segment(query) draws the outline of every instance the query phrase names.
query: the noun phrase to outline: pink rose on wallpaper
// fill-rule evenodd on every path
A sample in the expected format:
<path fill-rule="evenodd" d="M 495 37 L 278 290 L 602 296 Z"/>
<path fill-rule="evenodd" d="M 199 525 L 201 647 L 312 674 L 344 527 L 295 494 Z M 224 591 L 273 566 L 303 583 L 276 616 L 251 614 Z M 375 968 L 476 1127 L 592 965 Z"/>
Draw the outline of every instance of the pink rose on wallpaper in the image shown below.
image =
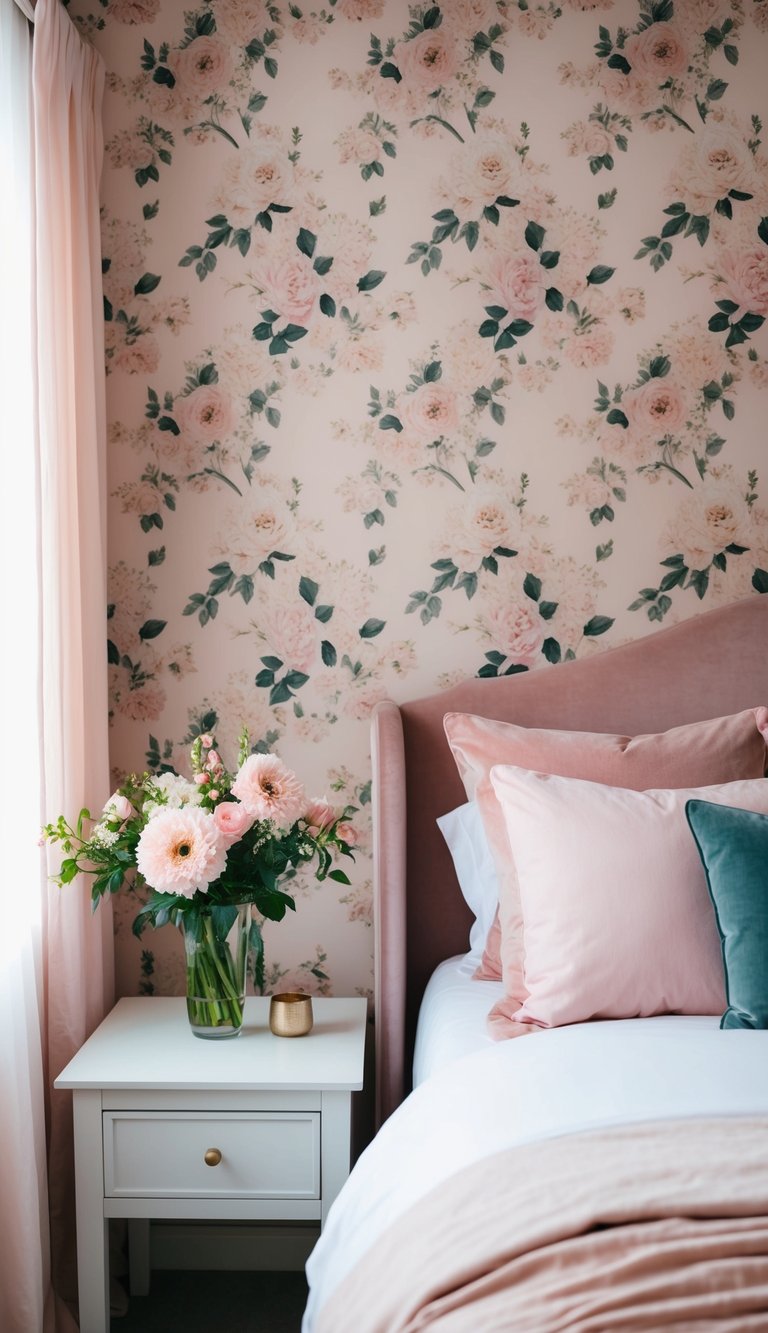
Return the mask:
<path fill-rule="evenodd" d="M 755 245 L 754 248 L 740 251 L 725 250 L 719 262 L 720 271 L 725 283 L 728 296 L 737 302 L 743 311 L 749 311 L 763 316 L 768 315 L 768 245 Z M 737 312 L 731 319 L 736 320 L 739 316 Z"/>
<path fill-rule="evenodd" d="M 423 384 L 412 394 L 406 395 L 400 413 L 405 426 L 422 437 L 431 441 L 456 430 L 460 419 L 456 393 L 449 387 L 438 381 Z"/>
<path fill-rule="evenodd" d="M 498 21 L 499 15 L 499 10 L 495 0 L 450 0 L 450 4 L 446 6 L 444 12 L 452 27 L 465 38 L 472 38 L 477 32 L 486 30 L 492 24 Z"/>
<path fill-rule="evenodd" d="M 200 443 L 207 444 L 223 440 L 235 427 L 235 415 L 231 398 L 216 384 L 200 385 L 188 394 L 177 399 L 174 405 L 175 417 L 182 431 L 189 437 Z"/>
<path fill-rule="evenodd" d="M 543 306 L 547 284 L 545 272 L 536 257 L 529 252 L 497 256 L 490 268 L 488 280 L 493 290 L 493 302 L 504 306 L 512 319 L 523 319 L 531 323 Z"/>
<path fill-rule="evenodd" d="M 663 538 L 665 550 L 683 555 L 689 568 L 700 570 L 708 567 L 714 555 L 723 552 L 730 543 L 748 547 L 751 543 L 750 533 L 751 517 L 746 500 L 736 484 L 728 477 L 722 478 L 709 472 L 695 491 L 686 494 L 669 524 Z"/>
<path fill-rule="evenodd" d="M 426 29 L 410 40 L 397 43 L 392 60 L 397 66 L 408 89 L 428 95 L 447 83 L 457 73 L 461 63 L 461 54 L 454 36 L 442 27 Z"/>
<path fill-rule="evenodd" d="M 124 24 L 140 24 L 153 22 L 159 10 L 160 0 L 109 0 L 108 12 L 111 19 Z"/>
<path fill-rule="evenodd" d="M 357 338 L 349 341 L 340 351 L 337 358 L 338 365 L 342 368 L 357 372 L 364 371 L 368 372 L 381 370 L 383 363 L 383 350 L 379 341 L 375 341 L 371 338 Z"/>
<path fill-rule="evenodd" d="M 593 368 L 608 361 L 612 354 L 615 340 L 612 332 L 602 324 L 591 326 L 568 340 L 565 347 L 565 355 L 571 364 L 582 369 Z"/>
<path fill-rule="evenodd" d="M 214 808 L 213 817 L 222 842 L 231 844 L 241 839 L 254 822 L 254 817 L 241 803 L 234 801 L 222 801 Z"/>
<path fill-rule="evenodd" d="M 215 36 L 200 36 L 182 49 L 171 53 L 169 64 L 176 79 L 180 97 L 202 100 L 221 90 L 232 78 L 233 64 L 229 48 L 219 37 Z"/>
<path fill-rule="evenodd" d="M 106 144 L 106 154 L 110 165 L 116 168 L 127 167 L 134 170 L 144 167 L 151 161 L 154 152 L 137 126 L 132 128 L 118 131 Z"/>
<path fill-rule="evenodd" d="M 124 343 L 116 348 L 112 365 L 131 374 L 150 374 L 156 371 L 160 362 L 160 349 L 156 339 L 151 333 L 147 333 L 130 343 Z"/>
<path fill-rule="evenodd" d="M 614 137 L 598 122 L 590 121 L 585 124 L 581 150 L 588 156 L 601 156 L 613 154 L 615 150 Z"/>
<path fill-rule="evenodd" d="M 622 52 L 634 71 L 642 75 L 655 77 L 658 82 L 683 74 L 688 66 L 689 54 L 681 33 L 672 24 L 659 22 L 650 25 L 641 32 L 629 37 Z"/>
<path fill-rule="evenodd" d="M 518 508 L 500 495 L 497 487 L 479 484 L 469 494 L 463 504 L 452 511 L 447 526 L 447 538 L 452 556 L 461 567 L 470 570 L 475 568 L 485 556 L 491 555 L 498 546 L 514 550 L 520 529 L 520 514 Z"/>
<path fill-rule="evenodd" d="M 352 691 L 344 690 L 344 709 L 345 715 L 356 720 L 363 721 L 369 719 L 375 706 L 384 699 L 388 697 L 388 692 L 385 686 L 375 680 L 370 680 Z"/>
<path fill-rule="evenodd" d="M 731 124 L 708 122 L 698 131 L 694 142 L 686 145 L 673 174 L 673 183 L 688 207 L 708 212 L 718 200 L 727 196 L 730 190 L 754 193 L 755 170 L 752 156 L 741 132 Z"/>
<path fill-rule="evenodd" d="M 600 477 L 591 473 L 573 475 L 564 483 L 568 496 L 568 506 L 576 505 L 583 506 L 589 510 L 601 509 L 605 504 L 611 504 L 614 498 L 610 486 Z"/>
<path fill-rule="evenodd" d="M 539 656 L 547 631 L 534 602 L 508 604 L 491 610 L 483 619 L 483 625 L 489 636 L 494 649 L 505 654 L 511 663 L 528 667 L 533 666 Z"/>
<path fill-rule="evenodd" d="M 623 400 L 622 407 L 629 420 L 630 428 L 640 433 L 652 435 L 655 440 L 661 440 L 665 435 L 675 433 L 684 425 L 687 415 L 687 401 L 681 389 L 667 377 L 661 378 L 650 378 L 641 388 L 630 391 Z"/>
<path fill-rule="evenodd" d="M 150 681 L 135 689 L 124 691 L 121 695 L 117 705 L 120 713 L 131 720 L 136 721 L 154 721 L 160 717 L 166 705 L 167 699 L 165 690 L 156 682 Z"/>
<path fill-rule="evenodd" d="M 215 9 L 216 29 L 237 45 L 245 46 L 256 34 L 262 31 L 265 21 L 265 8 L 263 0 L 216 0 Z M 279 33 L 279 28 L 275 30 Z"/>
<path fill-rule="evenodd" d="M 317 659 L 317 627 L 320 622 L 316 621 L 313 610 L 301 600 L 290 604 L 284 604 L 267 612 L 260 618 L 259 627 L 262 631 L 270 653 L 280 657 L 287 668 L 309 673 Z"/>
<path fill-rule="evenodd" d="M 312 261 L 297 252 L 296 256 L 274 261 L 261 270 L 259 280 L 265 305 L 279 314 L 283 319 L 305 326 L 310 321 L 323 286 L 312 266 Z"/>
<path fill-rule="evenodd" d="M 339 159 L 342 164 L 352 162 L 364 165 L 379 161 L 382 155 L 382 143 L 372 131 L 360 128 L 354 128 L 342 132 L 337 141 L 339 149 Z"/>
<path fill-rule="evenodd" d="M 380 17 L 384 8 L 384 0 L 337 0 L 335 12 L 353 21 L 359 21 L 372 19 Z"/>

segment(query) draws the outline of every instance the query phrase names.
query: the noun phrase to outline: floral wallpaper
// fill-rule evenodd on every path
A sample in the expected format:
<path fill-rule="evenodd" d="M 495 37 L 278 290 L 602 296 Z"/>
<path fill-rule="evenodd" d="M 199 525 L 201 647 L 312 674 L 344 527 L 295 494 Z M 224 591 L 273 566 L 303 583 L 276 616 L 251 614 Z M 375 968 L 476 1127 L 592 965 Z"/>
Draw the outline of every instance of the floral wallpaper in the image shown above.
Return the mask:
<path fill-rule="evenodd" d="M 768 591 L 765 424 L 768 395 L 768 163 L 762 129 L 768 115 L 768 0 L 458 0 L 412 5 L 392 0 L 207 0 L 190 10 L 174 0 L 72 0 L 71 11 L 108 67 L 103 220 L 109 426 L 111 576 L 108 630 L 115 772 L 183 766 L 190 740 L 213 730 L 227 759 L 244 722 L 259 749 L 276 749 L 313 793 L 357 806 L 358 849 L 352 887 L 296 881 L 297 914 L 265 929 L 268 987 L 298 985 L 320 993 L 368 993 L 372 983 L 369 715 L 377 699 L 419 697 L 465 677 L 537 670 L 632 639 L 721 603 Z M 123 993 L 181 990 L 181 947 L 169 930 L 134 940 L 130 899 L 117 910 L 118 985 Z"/>

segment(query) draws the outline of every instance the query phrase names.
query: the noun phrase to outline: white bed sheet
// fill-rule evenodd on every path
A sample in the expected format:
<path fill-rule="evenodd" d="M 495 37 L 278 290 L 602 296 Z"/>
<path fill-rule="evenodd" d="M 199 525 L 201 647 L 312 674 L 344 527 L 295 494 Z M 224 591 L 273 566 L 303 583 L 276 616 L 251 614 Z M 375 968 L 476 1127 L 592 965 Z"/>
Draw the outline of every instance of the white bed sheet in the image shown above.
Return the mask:
<path fill-rule="evenodd" d="M 385 1124 L 361 1158 L 331 1209 L 325 1228 L 306 1266 L 310 1293 L 301 1333 L 312 1333 L 317 1313 L 358 1259 L 400 1215 L 450 1175 L 491 1154 L 540 1139 L 621 1124 L 699 1116 L 768 1115 L 768 1031 L 719 1030 L 717 1017 L 668 1017 L 594 1022 L 543 1031 L 515 1040 L 493 1044 L 451 1060 L 423 1081 Z"/>
<path fill-rule="evenodd" d="M 493 1004 L 504 995 L 502 982 L 472 980 L 478 961 L 469 955 L 448 958 L 438 966 L 428 982 L 420 1008 L 415 1041 L 413 1064 L 413 1087 L 417 1086 L 451 1061 L 493 1044 L 487 1029 L 486 1018 Z"/>

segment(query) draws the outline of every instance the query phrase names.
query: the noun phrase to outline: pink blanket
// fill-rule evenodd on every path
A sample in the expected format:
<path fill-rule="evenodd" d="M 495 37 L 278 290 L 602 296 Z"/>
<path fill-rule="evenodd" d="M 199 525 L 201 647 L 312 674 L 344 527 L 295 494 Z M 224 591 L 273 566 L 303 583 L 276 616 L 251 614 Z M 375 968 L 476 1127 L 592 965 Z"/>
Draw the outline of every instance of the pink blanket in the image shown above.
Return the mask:
<path fill-rule="evenodd" d="M 569 1136 L 511 1149 L 461 1171 L 411 1208 L 360 1261 L 324 1305 L 316 1333 L 412 1333 L 433 1328 L 447 1333 L 616 1333 L 620 1330 L 673 1330 L 677 1333 L 743 1333 L 768 1330 L 768 1118 L 735 1118 L 660 1122 Z"/>

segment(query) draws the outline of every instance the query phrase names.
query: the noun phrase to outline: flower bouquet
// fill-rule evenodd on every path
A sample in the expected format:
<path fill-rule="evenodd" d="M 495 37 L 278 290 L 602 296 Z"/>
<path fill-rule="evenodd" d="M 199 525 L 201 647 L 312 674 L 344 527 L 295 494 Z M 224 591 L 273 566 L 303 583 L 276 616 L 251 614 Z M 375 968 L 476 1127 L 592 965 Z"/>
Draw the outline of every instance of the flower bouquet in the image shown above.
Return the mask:
<path fill-rule="evenodd" d="M 83 808 L 73 829 L 62 816 L 43 830 L 44 839 L 61 844 L 65 855 L 55 881 L 64 886 L 82 872 L 91 876 L 94 909 L 105 893 L 116 893 L 128 880 L 150 892 L 134 921 L 133 930 L 138 937 L 148 923 L 158 927 L 170 922 L 182 928 L 185 943 L 187 1005 L 191 1028 L 199 1036 L 232 1036 L 241 1030 L 248 958 L 258 990 L 264 987 L 263 941 L 258 917 L 279 921 L 296 903 L 279 885 L 301 865 L 315 862 L 315 877 L 350 884 L 344 871 L 332 868 L 335 852 L 351 857 L 356 835 L 349 821 L 355 807 L 336 810 L 323 799 L 308 799 L 295 774 L 273 754 L 252 753 L 246 729 L 239 736 L 238 768 L 234 775 L 227 771 L 211 734 L 196 737 L 190 751 L 191 780 L 172 772 L 129 776 L 110 798 L 96 820 Z"/>

